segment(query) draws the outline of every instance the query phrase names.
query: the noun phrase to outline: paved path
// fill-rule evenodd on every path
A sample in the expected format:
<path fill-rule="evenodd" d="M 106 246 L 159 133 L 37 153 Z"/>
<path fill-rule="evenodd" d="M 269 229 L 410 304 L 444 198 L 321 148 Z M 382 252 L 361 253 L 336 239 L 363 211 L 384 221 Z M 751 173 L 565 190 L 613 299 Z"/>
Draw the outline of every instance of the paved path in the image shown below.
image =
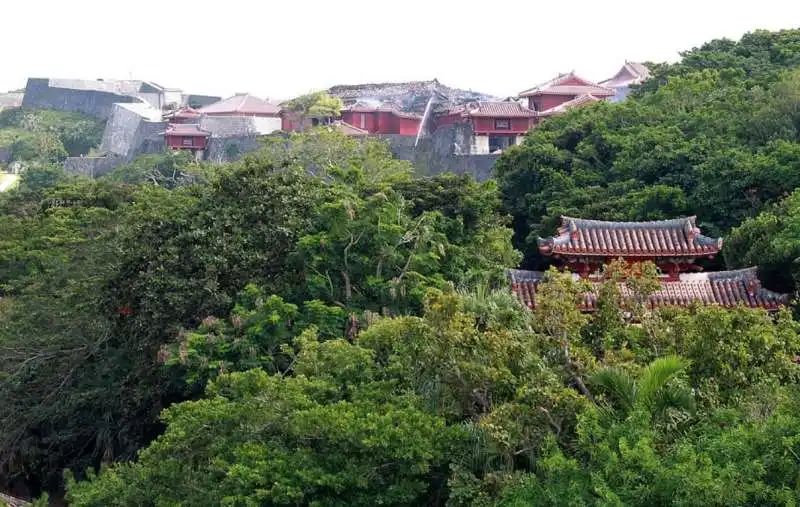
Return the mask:
<path fill-rule="evenodd" d="M 13 174 L 4 173 L 0 173 L 0 192 L 10 189 L 18 180 L 18 176 Z"/>

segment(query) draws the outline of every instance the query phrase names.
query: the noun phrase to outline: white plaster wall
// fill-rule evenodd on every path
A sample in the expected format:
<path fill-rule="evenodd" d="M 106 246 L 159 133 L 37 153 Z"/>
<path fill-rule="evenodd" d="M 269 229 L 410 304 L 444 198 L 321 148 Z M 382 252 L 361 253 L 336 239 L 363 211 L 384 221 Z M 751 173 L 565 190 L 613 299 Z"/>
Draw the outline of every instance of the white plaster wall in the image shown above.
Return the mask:
<path fill-rule="evenodd" d="M 253 117 L 254 123 L 259 134 L 269 134 L 276 131 L 280 130 L 282 126 L 281 117 Z"/>
<path fill-rule="evenodd" d="M 472 138 L 471 154 L 489 154 L 489 137 L 486 135 L 473 135 Z"/>
<path fill-rule="evenodd" d="M 176 104 L 181 105 L 183 102 L 183 96 L 181 91 L 179 90 L 174 91 L 170 90 L 164 92 L 164 105 L 171 104 Z"/>

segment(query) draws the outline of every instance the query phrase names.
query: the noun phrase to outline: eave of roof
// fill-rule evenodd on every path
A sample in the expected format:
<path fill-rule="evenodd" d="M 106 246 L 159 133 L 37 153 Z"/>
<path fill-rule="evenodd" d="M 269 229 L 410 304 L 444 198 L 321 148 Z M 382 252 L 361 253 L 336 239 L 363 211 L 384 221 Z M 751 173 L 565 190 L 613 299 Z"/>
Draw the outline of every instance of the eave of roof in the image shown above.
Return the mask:
<path fill-rule="evenodd" d="M 196 137 L 210 137 L 211 132 L 201 129 L 197 124 L 170 124 L 164 134 L 164 135 L 169 136 Z"/>
<path fill-rule="evenodd" d="M 789 304 L 789 295 L 775 292 L 763 287 L 757 276 L 755 267 L 740 270 L 680 275 L 680 280 L 662 280 L 659 289 L 648 297 L 647 305 L 651 308 L 667 307 L 671 306 L 686 307 L 694 304 L 715 305 L 731 308 L 740 305 L 751 308 L 760 308 L 770 311 L 775 311 Z M 534 271 L 509 270 L 508 275 L 512 290 L 523 303 L 530 308 L 535 308 L 538 285 L 544 281 L 546 273 Z M 605 281 L 601 279 L 589 279 L 590 290 L 582 295 L 579 307 L 587 313 L 596 310 L 600 285 Z M 618 283 L 618 289 L 623 298 L 629 298 L 634 295 L 625 283 Z M 577 279 L 577 275 L 572 276 Z"/>
<path fill-rule="evenodd" d="M 538 116 L 536 112 L 525 107 L 516 102 L 510 101 L 505 101 L 501 102 L 472 102 L 450 110 L 446 115 L 459 114 L 463 117 L 483 117 L 506 118 L 534 118 Z"/>

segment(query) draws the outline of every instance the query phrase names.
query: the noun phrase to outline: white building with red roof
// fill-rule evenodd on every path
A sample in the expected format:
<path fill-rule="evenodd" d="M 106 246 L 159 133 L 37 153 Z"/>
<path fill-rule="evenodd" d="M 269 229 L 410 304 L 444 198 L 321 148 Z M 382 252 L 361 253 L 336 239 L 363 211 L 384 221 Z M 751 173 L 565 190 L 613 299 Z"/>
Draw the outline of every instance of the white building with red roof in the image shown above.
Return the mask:
<path fill-rule="evenodd" d="M 253 119 L 260 134 L 267 134 L 281 130 L 281 107 L 268 101 L 247 93 L 240 93 L 196 110 L 202 116 L 222 116 L 249 117 Z"/>

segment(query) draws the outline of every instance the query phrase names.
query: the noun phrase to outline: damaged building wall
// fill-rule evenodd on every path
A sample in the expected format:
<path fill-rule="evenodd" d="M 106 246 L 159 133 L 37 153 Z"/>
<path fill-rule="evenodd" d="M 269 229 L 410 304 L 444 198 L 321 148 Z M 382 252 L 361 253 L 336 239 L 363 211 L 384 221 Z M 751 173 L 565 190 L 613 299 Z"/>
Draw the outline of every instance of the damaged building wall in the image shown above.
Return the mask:
<path fill-rule="evenodd" d="M 492 178 L 492 169 L 500 155 L 492 154 L 471 154 L 473 137 L 487 137 L 485 136 L 473 136 L 472 126 L 468 123 L 443 126 L 439 128 L 430 136 L 420 139 L 415 148 L 416 136 L 404 136 L 394 135 L 382 136 L 389 144 L 390 149 L 395 157 L 412 162 L 418 174 L 426 176 L 431 176 L 446 172 L 452 172 L 458 174 L 470 174 L 478 181 L 485 181 Z"/>
<path fill-rule="evenodd" d="M 401 111 L 423 114 L 429 99 L 434 96 L 435 110 L 447 109 L 456 105 L 471 101 L 489 101 L 498 99 L 487 94 L 466 90 L 448 87 L 434 79 L 429 81 L 416 81 L 397 83 L 373 83 L 350 85 L 338 85 L 327 90 L 328 94 L 341 98 L 346 106 L 357 104 L 370 105 L 376 106 L 389 104 Z"/>

